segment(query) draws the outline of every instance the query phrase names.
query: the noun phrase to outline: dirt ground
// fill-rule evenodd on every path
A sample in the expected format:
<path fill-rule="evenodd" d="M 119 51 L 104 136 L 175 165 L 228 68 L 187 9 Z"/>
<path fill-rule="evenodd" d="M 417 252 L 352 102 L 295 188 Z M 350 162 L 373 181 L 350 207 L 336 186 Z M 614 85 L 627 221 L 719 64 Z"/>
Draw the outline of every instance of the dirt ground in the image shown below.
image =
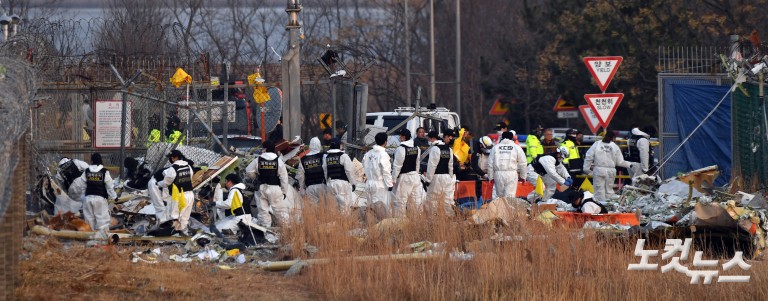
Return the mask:
<path fill-rule="evenodd" d="M 84 242 L 60 242 L 54 238 L 33 237 L 25 237 L 23 259 L 20 266 L 21 276 L 21 284 L 16 288 L 17 299 L 22 300 L 223 300 L 315 300 L 319 298 L 293 278 L 287 278 L 281 273 L 267 273 L 252 265 L 238 265 L 232 270 L 225 270 L 212 263 L 183 263 L 171 262 L 152 264 L 131 262 L 131 251 L 146 250 L 147 246 L 140 247 L 110 246 L 86 247 Z"/>

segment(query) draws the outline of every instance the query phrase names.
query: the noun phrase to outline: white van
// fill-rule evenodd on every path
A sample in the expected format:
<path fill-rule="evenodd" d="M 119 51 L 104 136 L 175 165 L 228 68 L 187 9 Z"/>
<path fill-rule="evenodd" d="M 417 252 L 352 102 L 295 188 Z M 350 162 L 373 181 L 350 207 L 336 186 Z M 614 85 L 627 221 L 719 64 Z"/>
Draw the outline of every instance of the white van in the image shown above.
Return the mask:
<path fill-rule="evenodd" d="M 371 132 L 392 131 L 393 136 L 397 130 L 404 128 L 410 130 L 415 137 L 417 127 L 424 127 L 427 132 L 434 130 L 441 134 L 447 129 L 452 129 L 460 127 L 460 120 L 457 114 L 443 107 L 438 107 L 433 109 L 429 109 L 424 107 L 417 108 L 409 107 L 399 107 L 393 112 L 369 112 L 366 116 L 366 129 L 371 129 Z M 395 127 L 407 120 L 407 122 L 402 126 L 396 129 Z"/>

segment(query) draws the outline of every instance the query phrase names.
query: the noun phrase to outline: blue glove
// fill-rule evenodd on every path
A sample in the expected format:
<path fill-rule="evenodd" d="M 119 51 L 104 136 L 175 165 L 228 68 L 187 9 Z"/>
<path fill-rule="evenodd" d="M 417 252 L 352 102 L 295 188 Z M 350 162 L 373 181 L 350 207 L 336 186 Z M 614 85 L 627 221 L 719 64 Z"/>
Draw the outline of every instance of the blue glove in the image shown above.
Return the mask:
<path fill-rule="evenodd" d="M 571 186 L 573 184 L 573 180 L 570 178 L 569 178 L 565 180 L 564 185 L 567 186 Z"/>

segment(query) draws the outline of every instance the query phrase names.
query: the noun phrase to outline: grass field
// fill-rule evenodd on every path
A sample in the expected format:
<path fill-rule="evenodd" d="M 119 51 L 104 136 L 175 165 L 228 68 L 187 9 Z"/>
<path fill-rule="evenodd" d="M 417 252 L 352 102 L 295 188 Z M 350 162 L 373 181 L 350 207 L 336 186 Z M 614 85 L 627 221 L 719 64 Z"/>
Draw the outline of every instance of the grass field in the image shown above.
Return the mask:
<path fill-rule="evenodd" d="M 691 285 L 689 277 L 679 272 L 643 271 L 627 271 L 627 264 L 640 262 L 633 254 L 635 241 L 631 239 L 610 239 L 587 230 L 552 228 L 521 214 L 507 226 L 494 225 L 473 225 L 461 219 L 450 219 L 438 216 L 413 215 L 401 220 L 390 220 L 377 224 L 369 215 L 367 223 L 361 224 L 355 216 L 342 216 L 330 210 L 309 208 L 304 210 L 303 221 L 284 228 L 283 242 L 292 245 L 291 249 L 277 259 L 309 258 L 305 244 L 318 247 L 314 258 L 331 258 L 329 263 L 307 266 L 299 276 L 284 277 L 283 273 L 263 271 L 253 265 L 239 266 L 234 270 L 223 270 L 210 263 L 171 263 L 147 264 L 130 262 L 130 252 L 139 247 L 122 247 L 114 246 L 86 248 L 79 241 L 66 248 L 55 239 L 43 240 L 22 264 L 22 284 L 16 289 L 20 300 L 131 300 L 151 298 L 161 300 L 179 299 L 186 300 L 527 300 L 660 300 L 671 299 L 710 300 L 768 300 L 768 276 L 764 262 L 747 261 L 753 266 L 748 272 L 737 268 L 724 273 L 728 275 L 751 275 L 750 283 L 722 283 Z M 447 255 L 421 259 L 365 261 L 351 261 L 351 257 L 365 255 L 382 255 L 413 252 L 407 245 L 422 241 L 439 243 L 433 254 L 465 252 L 474 254 L 470 260 L 453 259 Z M 660 262 L 658 257 L 650 259 L 652 263 Z"/>

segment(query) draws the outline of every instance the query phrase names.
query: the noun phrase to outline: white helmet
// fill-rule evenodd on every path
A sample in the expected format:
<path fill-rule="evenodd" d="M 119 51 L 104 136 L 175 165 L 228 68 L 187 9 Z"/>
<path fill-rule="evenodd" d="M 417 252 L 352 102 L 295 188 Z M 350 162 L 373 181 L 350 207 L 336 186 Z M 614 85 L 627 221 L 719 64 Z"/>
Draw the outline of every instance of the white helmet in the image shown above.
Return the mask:
<path fill-rule="evenodd" d="M 72 159 L 65 157 L 64 157 L 59 161 L 58 166 L 60 166 L 70 161 Z"/>
<path fill-rule="evenodd" d="M 490 137 L 486 136 L 484 136 L 479 139 L 480 143 L 484 148 L 489 149 L 493 147 L 493 141 Z"/>
<path fill-rule="evenodd" d="M 516 138 L 517 140 L 517 136 L 515 131 L 513 130 L 509 130 L 509 132 L 511 132 L 515 140 Z"/>
<path fill-rule="evenodd" d="M 557 150 L 557 152 L 561 154 L 561 158 L 568 158 L 569 156 L 569 152 L 567 147 L 563 146 L 559 146 Z"/>

